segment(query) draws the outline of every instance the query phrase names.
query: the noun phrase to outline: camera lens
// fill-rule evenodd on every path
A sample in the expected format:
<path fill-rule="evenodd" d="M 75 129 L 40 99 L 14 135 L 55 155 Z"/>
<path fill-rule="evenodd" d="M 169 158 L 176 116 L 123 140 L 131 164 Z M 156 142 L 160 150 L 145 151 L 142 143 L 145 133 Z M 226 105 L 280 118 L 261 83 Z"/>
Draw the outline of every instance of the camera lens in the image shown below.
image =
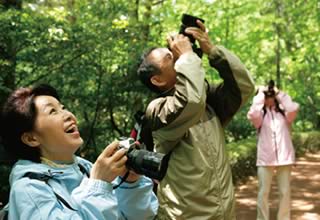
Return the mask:
<path fill-rule="evenodd" d="M 202 19 L 191 15 L 185 14 L 184 13 L 181 20 L 183 25 L 184 24 L 187 27 L 199 27 L 197 23 L 197 20 L 199 20 L 203 23 L 206 22 Z"/>
<path fill-rule="evenodd" d="M 199 29 L 199 25 L 197 24 L 197 20 L 199 20 L 203 23 L 206 22 L 202 19 L 191 15 L 185 14 L 183 14 L 182 17 L 181 21 L 182 23 L 180 27 L 179 34 L 182 34 L 188 37 L 192 45 L 192 48 L 195 53 L 201 58 L 203 53 L 201 49 L 197 47 L 194 37 L 192 35 L 185 33 L 185 29 L 189 27 L 198 27 Z"/>
<path fill-rule="evenodd" d="M 167 168 L 168 163 L 166 155 L 161 153 L 152 152 L 145 150 L 140 149 L 140 150 L 132 148 L 127 152 L 127 155 L 128 159 L 127 164 L 128 168 L 133 170 L 134 171 L 139 174 L 142 174 L 154 179 L 161 180 L 165 175 Z"/>

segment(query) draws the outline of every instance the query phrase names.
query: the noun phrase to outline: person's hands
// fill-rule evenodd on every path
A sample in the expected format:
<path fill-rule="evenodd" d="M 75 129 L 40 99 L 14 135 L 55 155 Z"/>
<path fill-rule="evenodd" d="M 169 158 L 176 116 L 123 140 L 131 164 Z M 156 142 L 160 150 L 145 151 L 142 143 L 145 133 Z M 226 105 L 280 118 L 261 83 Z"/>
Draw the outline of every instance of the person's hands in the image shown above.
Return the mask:
<path fill-rule="evenodd" d="M 213 44 L 212 44 L 208 34 L 208 31 L 203 23 L 199 20 L 197 20 L 197 24 L 198 24 L 200 28 L 194 27 L 190 27 L 186 28 L 185 32 L 192 35 L 199 43 L 199 45 L 203 53 L 209 55 L 210 52 L 213 46 Z"/>
<path fill-rule="evenodd" d="M 127 157 L 125 156 L 126 150 L 124 149 L 119 149 L 118 151 L 119 142 L 113 142 L 104 149 L 104 150 L 99 156 L 91 169 L 90 178 L 103 180 L 108 182 L 110 183 L 118 176 L 123 176 L 127 170 L 125 164 L 127 160 Z"/>
<path fill-rule="evenodd" d="M 273 88 L 275 92 L 275 96 L 277 96 L 280 91 L 275 85 L 274 88 Z"/>
<path fill-rule="evenodd" d="M 179 58 L 182 54 L 192 51 L 191 42 L 190 44 L 189 38 L 181 34 L 179 34 L 175 36 L 174 37 L 170 36 L 167 37 L 167 41 L 170 49 L 171 50 L 175 60 Z"/>
<path fill-rule="evenodd" d="M 269 89 L 265 86 L 259 85 L 261 86 L 257 86 L 257 91 L 260 92 L 265 92 Z"/>

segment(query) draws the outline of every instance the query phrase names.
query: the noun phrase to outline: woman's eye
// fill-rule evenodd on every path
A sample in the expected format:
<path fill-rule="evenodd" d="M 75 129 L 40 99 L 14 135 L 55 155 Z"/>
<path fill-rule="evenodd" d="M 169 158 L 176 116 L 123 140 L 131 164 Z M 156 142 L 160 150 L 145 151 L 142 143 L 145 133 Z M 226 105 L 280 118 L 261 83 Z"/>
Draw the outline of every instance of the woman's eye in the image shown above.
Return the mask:
<path fill-rule="evenodd" d="M 56 110 L 52 108 L 49 112 L 49 114 L 53 114 L 56 113 Z"/>
<path fill-rule="evenodd" d="M 64 111 L 69 111 L 67 107 L 66 106 L 62 106 L 61 109 Z"/>

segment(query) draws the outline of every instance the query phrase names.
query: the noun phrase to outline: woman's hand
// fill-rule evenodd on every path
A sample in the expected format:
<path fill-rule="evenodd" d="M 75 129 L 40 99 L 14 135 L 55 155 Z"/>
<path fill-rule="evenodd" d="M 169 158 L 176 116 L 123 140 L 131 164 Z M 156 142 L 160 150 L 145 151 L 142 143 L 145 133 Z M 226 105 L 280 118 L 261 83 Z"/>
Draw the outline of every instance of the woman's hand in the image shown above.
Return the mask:
<path fill-rule="evenodd" d="M 110 183 L 118 176 L 123 176 L 127 170 L 125 164 L 127 160 L 126 151 L 126 149 L 122 149 L 122 148 L 118 150 L 119 142 L 113 142 L 104 149 L 104 150 L 99 156 L 91 169 L 90 178 L 97 179 L 109 182 Z"/>
<path fill-rule="evenodd" d="M 261 93 L 264 92 L 265 92 L 269 89 L 265 86 L 260 85 L 255 88 L 257 88 L 257 92 Z"/>
<path fill-rule="evenodd" d="M 275 92 L 275 96 L 277 96 L 280 91 L 275 85 L 274 88 L 273 88 Z"/>

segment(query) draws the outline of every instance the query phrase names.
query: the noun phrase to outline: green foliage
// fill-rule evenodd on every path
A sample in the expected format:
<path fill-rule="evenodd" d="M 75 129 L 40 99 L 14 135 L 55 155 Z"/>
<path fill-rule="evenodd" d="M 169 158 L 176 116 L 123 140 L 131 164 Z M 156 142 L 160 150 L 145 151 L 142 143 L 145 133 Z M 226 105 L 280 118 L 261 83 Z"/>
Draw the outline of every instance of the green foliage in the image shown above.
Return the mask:
<path fill-rule="evenodd" d="M 3 91 L 9 91 L 18 86 L 27 86 L 40 83 L 49 83 L 58 89 L 66 106 L 78 116 L 82 135 L 87 142 L 82 150 L 90 153 L 92 160 L 105 145 L 115 138 L 124 135 L 128 135 L 133 122 L 133 115 L 137 109 L 143 108 L 142 103 L 147 97 L 140 93 L 142 87 L 135 78 L 134 70 L 139 44 L 132 48 L 132 43 L 137 42 L 137 34 L 132 32 L 128 26 L 128 21 L 126 1 L 103 4 L 99 1 L 89 3 L 82 0 L 72 12 L 76 19 L 69 20 L 67 9 L 62 10 L 58 5 L 52 8 L 57 2 L 48 7 L 40 4 L 36 4 L 21 11 L 11 10 L 0 13 L 3 17 L 0 24 L 2 28 L 1 33 L 7 33 L 1 40 L 5 48 L 13 42 L 14 73 L 8 69 L 7 75 L 14 75 L 15 79 L 13 85 L 3 84 Z M 3 59 L 3 63 L 11 61 Z"/>
<path fill-rule="evenodd" d="M 128 136 L 134 122 L 133 116 L 136 111 L 144 108 L 152 96 L 137 80 L 136 70 L 141 52 L 151 46 L 166 46 L 167 33 L 178 32 L 182 13 L 189 13 L 203 18 L 213 43 L 225 46 L 239 56 L 253 76 L 257 85 L 264 84 L 271 78 L 280 80 L 276 82 L 300 104 L 300 110 L 293 129 L 297 131 L 308 131 L 320 128 L 320 68 L 319 64 L 320 44 L 319 30 L 320 20 L 320 8 L 317 0 L 304 1 L 300 0 L 295 1 L 229 0 L 218 1 L 208 0 L 191 1 L 185 0 L 160 1 L 148 0 L 141 1 L 113 0 L 104 1 L 96 0 L 44 0 L 27 0 L 19 2 L 19 7 L 0 6 L 0 105 L 4 101 L 9 92 L 18 87 L 47 82 L 57 88 L 62 97 L 63 102 L 78 118 L 81 133 L 85 142 L 79 153 L 89 159 L 94 160 L 104 147 L 114 139 L 120 136 Z M 246 116 L 249 106 L 248 102 L 227 127 L 226 134 L 228 143 L 254 136 L 255 131 L 252 125 L 247 121 Z M 207 79 L 212 83 L 220 83 L 221 79 L 216 71 L 209 67 L 207 60 L 204 56 L 203 63 L 207 73 Z M 279 52 L 279 70 L 276 64 L 277 56 L 275 51 Z"/>
<path fill-rule="evenodd" d="M 153 45 L 166 46 L 166 34 L 179 31 L 181 14 L 188 13 L 204 18 L 210 37 L 215 44 L 221 44 L 235 52 L 247 66 L 258 84 L 264 84 L 269 78 L 275 78 L 275 51 L 277 44 L 276 37 L 281 38 L 281 85 L 301 106 L 299 115 L 295 128 L 299 130 L 311 130 L 320 126 L 320 112 L 318 104 L 320 100 L 319 83 L 320 74 L 318 62 L 319 46 L 319 22 L 316 16 L 317 12 L 316 1 L 296 1 L 292 4 L 278 1 L 281 7 L 280 13 L 276 14 L 277 4 L 258 0 L 248 2 L 231 0 L 225 1 L 215 1 L 203 0 L 196 3 L 187 1 L 121 1 L 117 0 L 103 1 L 55 1 L 31 1 L 25 1 L 21 10 L 11 9 L 2 9 L 0 16 L 0 47 L 4 55 L 0 57 L 0 66 L 2 74 L 0 76 L 0 104 L 11 90 L 19 86 L 27 86 L 39 83 L 49 83 L 56 87 L 63 97 L 63 101 L 79 118 L 81 132 L 87 141 L 83 150 L 90 147 L 97 153 L 110 141 L 122 135 L 128 135 L 133 123 L 133 115 L 137 109 L 143 109 L 151 96 L 138 81 L 135 74 L 136 66 L 142 51 Z M 254 134 L 254 130 L 245 117 L 249 105 L 246 105 L 227 128 L 228 141 L 238 140 Z M 204 58 L 204 65 L 207 71 L 207 79 L 211 82 L 221 82 L 219 75 L 209 66 L 206 58 Z M 279 26 L 281 34 L 276 36 L 275 25 Z"/>
<path fill-rule="evenodd" d="M 246 105 L 235 115 L 230 123 L 227 127 L 226 130 L 226 139 L 227 143 L 228 143 L 244 139 L 248 137 L 254 136 L 256 133 L 256 129 L 255 129 L 247 118 L 247 113 L 249 109 L 249 105 Z"/>
<path fill-rule="evenodd" d="M 314 153 L 319 151 L 320 149 L 320 132 L 318 131 L 313 131 L 309 132 L 293 133 L 293 141 L 295 148 L 297 156 L 301 156 L 302 155 L 306 152 L 309 152 Z"/>

